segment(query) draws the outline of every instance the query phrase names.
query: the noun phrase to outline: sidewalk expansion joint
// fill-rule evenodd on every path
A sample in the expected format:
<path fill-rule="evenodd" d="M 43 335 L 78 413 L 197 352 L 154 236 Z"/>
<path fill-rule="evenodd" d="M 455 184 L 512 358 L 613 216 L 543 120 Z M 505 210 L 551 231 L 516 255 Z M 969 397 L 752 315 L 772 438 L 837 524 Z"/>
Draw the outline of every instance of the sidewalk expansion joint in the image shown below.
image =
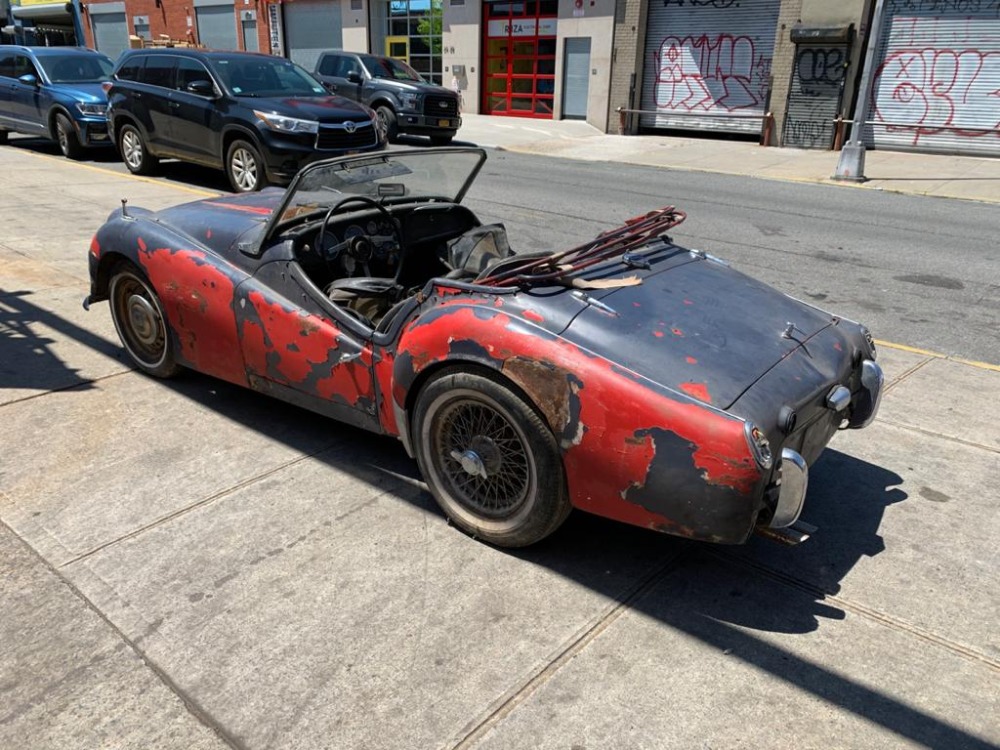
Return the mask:
<path fill-rule="evenodd" d="M 895 378 L 885 386 L 884 393 L 888 393 L 910 378 L 910 376 L 917 372 L 933 361 L 935 361 L 935 357 L 929 357 L 909 368 Z"/>
<path fill-rule="evenodd" d="M 189 713 L 199 722 L 233 750 L 245 750 L 246 746 L 221 725 L 197 700 L 192 697 L 171 678 L 169 674 L 154 661 L 75 585 L 4 521 L 0 520 L 0 524 L 21 542 L 32 555 L 80 601 L 103 622 L 120 641 L 126 645 L 169 691 L 179 699 Z"/>
<path fill-rule="evenodd" d="M 774 569 L 766 565 L 732 553 L 719 550 L 703 550 L 709 555 L 727 564 L 748 570 L 760 576 L 805 593 L 818 599 L 863 617 L 868 620 L 913 637 L 923 640 L 969 660 L 985 666 L 1000 674 L 1000 661 L 965 645 L 868 606 L 854 602 L 833 594 L 821 587 L 817 586 L 797 577 Z"/>
<path fill-rule="evenodd" d="M 965 446 L 990 452 L 1000 454 L 1000 447 L 986 445 L 939 432 L 937 432 L 917 426 L 896 421 L 879 416 L 880 417 L 876 417 L 876 422 L 894 427 L 919 433 L 931 437 L 940 439 Z"/>
<path fill-rule="evenodd" d="M 340 442 L 330 444 L 318 450 L 301 455 L 296 458 L 215 493 L 209 496 L 161 517 L 151 522 L 78 555 L 72 559 L 59 565 L 60 569 L 66 568 L 107 549 L 134 538 L 148 531 L 163 525 L 173 520 L 228 496 L 238 491 L 305 461 L 342 446 Z"/>
<path fill-rule="evenodd" d="M 57 388 L 53 388 L 37 393 L 29 395 L 0 404 L 0 409 L 25 402 L 41 398 L 51 394 L 64 392 L 87 386 L 139 371 L 127 368 L 121 371 L 81 381 Z"/>
<path fill-rule="evenodd" d="M 461 738 L 444 746 L 448 750 L 468 750 L 556 675 L 559 670 L 579 654 L 630 609 L 631 605 L 657 584 L 664 575 L 674 568 L 681 556 L 692 547 L 683 543 L 679 548 L 658 564 L 637 582 L 618 597 L 593 621 L 572 637 L 549 658 L 546 664 L 525 680 L 500 697 L 486 717 L 467 726 Z"/>

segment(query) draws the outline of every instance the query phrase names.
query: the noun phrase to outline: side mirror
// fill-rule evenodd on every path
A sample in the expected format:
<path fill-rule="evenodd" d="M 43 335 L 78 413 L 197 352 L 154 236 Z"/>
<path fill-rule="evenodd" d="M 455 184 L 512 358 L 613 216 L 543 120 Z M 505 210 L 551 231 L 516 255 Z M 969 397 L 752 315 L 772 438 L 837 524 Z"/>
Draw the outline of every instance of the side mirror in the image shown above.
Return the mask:
<path fill-rule="evenodd" d="M 27 86 L 31 86 L 37 88 L 41 86 L 40 82 L 37 77 L 33 74 L 26 74 L 19 77 L 18 80 L 21 83 Z"/>
<path fill-rule="evenodd" d="M 357 84 L 361 84 L 363 80 L 361 74 L 355 71 L 352 71 L 347 74 L 347 79 L 350 83 Z"/>
<path fill-rule="evenodd" d="M 207 80 L 196 80 L 189 83 L 185 90 L 189 93 L 195 94 L 201 96 L 214 96 L 215 92 L 215 88 L 212 82 Z"/>

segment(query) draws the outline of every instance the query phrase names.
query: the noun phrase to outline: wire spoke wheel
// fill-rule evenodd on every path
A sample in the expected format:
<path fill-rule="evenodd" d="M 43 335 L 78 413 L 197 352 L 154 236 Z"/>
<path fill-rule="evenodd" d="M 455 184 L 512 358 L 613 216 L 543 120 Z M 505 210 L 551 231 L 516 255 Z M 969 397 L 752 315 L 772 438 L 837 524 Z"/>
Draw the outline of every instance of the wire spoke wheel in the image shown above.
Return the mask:
<path fill-rule="evenodd" d="M 558 527 L 570 511 L 561 458 L 552 432 L 526 400 L 497 378 L 472 372 L 455 372 L 434 379 L 420 392 L 414 415 L 414 447 L 421 470 L 435 499 L 453 522 L 467 532 L 501 546 L 514 547 L 528 545 L 545 537 Z"/>

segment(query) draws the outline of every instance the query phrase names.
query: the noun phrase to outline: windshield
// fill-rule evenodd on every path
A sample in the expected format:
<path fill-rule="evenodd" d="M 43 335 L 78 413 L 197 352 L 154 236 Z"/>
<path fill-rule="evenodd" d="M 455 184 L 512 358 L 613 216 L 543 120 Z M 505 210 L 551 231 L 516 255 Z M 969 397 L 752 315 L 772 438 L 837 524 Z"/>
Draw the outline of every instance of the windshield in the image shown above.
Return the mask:
<path fill-rule="evenodd" d="M 56 54 L 40 55 L 36 58 L 49 80 L 54 84 L 71 83 L 100 83 L 110 80 L 114 66 L 110 59 L 102 55 Z"/>
<path fill-rule="evenodd" d="M 462 149 L 397 151 L 382 154 L 351 157 L 316 163 L 303 169 L 288 191 L 282 211 L 277 212 L 273 224 L 278 227 L 302 216 L 324 211 L 348 195 L 362 195 L 381 202 L 391 202 L 436 199 L 459 203 L 487 156 L 478 147 Z"/>
<path fill-rule="evenodd" d="M 226 87 L 236 96 L 251 97 L 306 97 L 327 95 L 327 91 L 319 82 L 303 69 L 286 59 L 261 56 L 235 55 L 231 57 L 219 56 L 210 58 L 211 65 Z"/>
<path fill-rule="evenodd" d="M 423 81 L 422 77 L 412 68 L 404 62 L 393 58 L 386 57 L 362 56 L 364 64 L 373 78 L 379 78 L 406 81 L 419 82 Z"/>

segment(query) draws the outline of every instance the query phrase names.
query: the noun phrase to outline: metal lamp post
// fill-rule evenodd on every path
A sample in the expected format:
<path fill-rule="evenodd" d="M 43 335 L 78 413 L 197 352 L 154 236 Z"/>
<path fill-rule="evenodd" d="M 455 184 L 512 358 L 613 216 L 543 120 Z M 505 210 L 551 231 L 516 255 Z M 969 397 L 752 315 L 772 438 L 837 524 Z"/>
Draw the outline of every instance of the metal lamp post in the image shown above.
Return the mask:
<path fill-rule="evenodd" d="M 859 182 L 867 180 L 864 174 L 866 148 L 863 139 L 864 126 L 869 116 L 875 55 L 880 39 L 883 16 L 884 0 L 876 0 L 863 70 L 858 103 L 852 123 L 850 137 L 842 149 L 837 167 L 832 179 Z"/>

